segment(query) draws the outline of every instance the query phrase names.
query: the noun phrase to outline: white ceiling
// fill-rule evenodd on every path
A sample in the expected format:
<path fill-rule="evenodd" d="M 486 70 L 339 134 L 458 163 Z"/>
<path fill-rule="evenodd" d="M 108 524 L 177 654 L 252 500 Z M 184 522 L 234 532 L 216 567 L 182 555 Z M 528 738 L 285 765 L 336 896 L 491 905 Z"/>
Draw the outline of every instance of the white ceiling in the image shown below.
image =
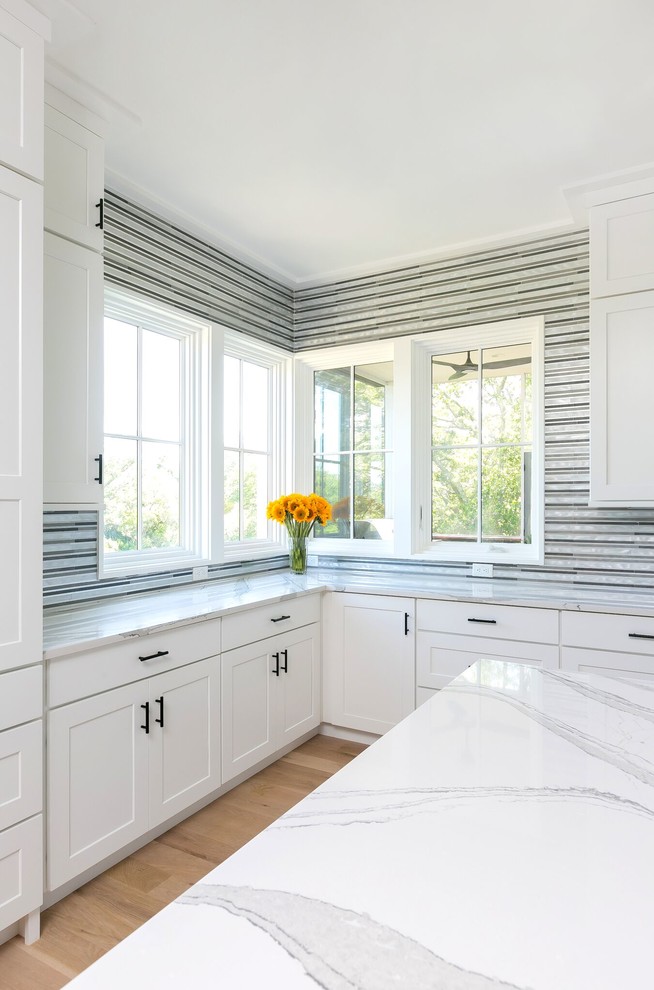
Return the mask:
<path fill-rule="evenodd" d="M 106 151 L 108 184 L 164 211 L 178 213 L 181 222 L 295 285 L 324 280 L 534 232 L 563 230 L 573 224 L 563 191 L 568 186 L 654 162 L 654 2 L 645 0 L 363 0 L 125 0 L 35 0 L 54 17 L 54 37 L 49 49 L 50 77 L 83 103 L 99 105 L 112 120 Z"/>

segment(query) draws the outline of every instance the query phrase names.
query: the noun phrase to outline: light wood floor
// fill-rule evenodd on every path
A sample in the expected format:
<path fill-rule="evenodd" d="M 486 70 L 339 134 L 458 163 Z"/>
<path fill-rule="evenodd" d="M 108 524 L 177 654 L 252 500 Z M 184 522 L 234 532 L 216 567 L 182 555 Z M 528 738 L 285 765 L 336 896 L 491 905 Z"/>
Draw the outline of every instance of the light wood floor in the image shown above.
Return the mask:
<path fill-rule="evenodd" d="M 58 903 L 41 914 L 41 939 L 29 947 L 18 937 L 0 947 L 0 990 L 57 990 L 249 840 L 364 749 L 362 745 L 318 735 L 307 742 Z"/>

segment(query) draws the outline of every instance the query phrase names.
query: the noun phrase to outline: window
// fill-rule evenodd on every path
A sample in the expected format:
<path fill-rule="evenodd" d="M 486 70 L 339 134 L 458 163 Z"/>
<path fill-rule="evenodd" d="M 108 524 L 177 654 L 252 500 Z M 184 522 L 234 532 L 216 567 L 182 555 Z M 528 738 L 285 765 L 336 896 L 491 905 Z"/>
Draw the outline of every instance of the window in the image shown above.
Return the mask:
<path fill-rule="evenodd" d="M 353 552 L 355 546 L 366 540 L 366 553 L 392 553 L 394 531 L 393 514 L 393 401 L 394 373 L 392 344 L 382 342 L 374 345 L 360 345 L 324 352 L 314 352 L 297 359 L 298 383 L 297 423 L 300 447 L 306 444 L 310 466 L 299 486 L 300 491 L 314 491 L 329 500 L 333 509 L 333 519 L 323 527 L 317 526 L 314 530 L 317 551 Z"/>
<path fill-rule="evenodd" d="M 278 524 L 272 524 L 266 517 L 266 504 L 284 492 L 284 443 L 285 369 L 289 359 L 280 353 L 237 334 L 225 333 L 223 402 L 224 468 L 224 543 L 226 556 L 254 556 L 280 549 L 283 535 Z"/>
<path fill-rule="evenodd" d="M 430 410 L 428 420 L 421 411 L 413 415 L 416 434 L 413 439 L 416 458 L 414 511 L 418 518 L 416 549 L 444 559 L 542 561 L 542 488 L 543 484 L 542 401 L 542 364 L 543 320 L 534 318 L 448 331 L 414 339 L 416 385 L 412 402 Z"/>
<path fill-rule="evenodd" d="M 159 569 L 209 559 L 208 496 L 208 443 L 209 433 L 208 358 L 210 327 L 176 313 L 113 290 L 107 293 L 104 335 L 104 570 L 124 572 L 135 569 Z"/>

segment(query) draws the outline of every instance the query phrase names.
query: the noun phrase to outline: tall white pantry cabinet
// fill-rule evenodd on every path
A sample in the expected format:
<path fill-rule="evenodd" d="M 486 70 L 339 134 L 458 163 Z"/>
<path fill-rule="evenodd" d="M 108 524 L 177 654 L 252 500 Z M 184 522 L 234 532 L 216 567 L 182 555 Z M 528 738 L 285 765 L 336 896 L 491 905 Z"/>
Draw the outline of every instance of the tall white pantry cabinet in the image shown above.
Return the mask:
<path fill-rule="evenodd" d="M 43 895 L 42 648 L 42 329 L 44 41 L 49 37 L 49 21 L 23 0 L 0 0 L 0 338 L 0 680 L 0 942 L 20 931 L 29 942 L 39 935 L 39 911 Z"/>

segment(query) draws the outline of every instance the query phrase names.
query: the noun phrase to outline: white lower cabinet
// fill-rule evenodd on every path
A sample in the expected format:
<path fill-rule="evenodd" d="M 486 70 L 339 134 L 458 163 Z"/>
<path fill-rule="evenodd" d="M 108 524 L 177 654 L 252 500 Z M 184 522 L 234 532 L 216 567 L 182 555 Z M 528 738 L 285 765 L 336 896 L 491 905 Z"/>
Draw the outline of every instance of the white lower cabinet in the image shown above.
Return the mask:
<path fill-rule="evenodd" d="M 222 656 L 222 738 L 223 782 L 230 780 L 320 724 L 320 646 L 319 623 L 312 624 L 225 652 Z"/>
<path fill-rule="evenodd" d="M 415 708 L 414 600 L 407 598 L 348 593 L 331 593 L 326 595 L 323 607 L 324 681 L 323 720 L 334 725 L 380 734 L 385 733 Z"/>
<path fill-rule="evenodd" d="M 622 678 L 654 681 L 654 617 L 597 613 L 563 612 L 561 626 L 561 668 L 573 672 L 592 673 Z"/>
<path fill-rule="evenodd" d="M 220 734 L 219 730 L 220 694 L 219 657 L 211 657 L 50 711 L 48 718 L 48 887 L 52 891 L 220 786 Z"/>
<path fill-rule="evenodd" d="M 43 816 L 39 814 L 0 833 L 0 932 L 18 919 L 24 918 L 37 910 L 43 901 Z M 36 931 L 31 938 L 25 933 L 26 942 L 33 941 L 38 935 L 38 914 Z"/>
<path fill-rule="evenodd" d="M 558 635 L 558 611 L 551 609 L 541 609 L 515 606 L 420 600 L 417 604 L 416 676 L 418 688 L 436 690 L 445 686 L 477 660 L 484 658 L 514 661 L 556 669 L 559 664 Z"/>

